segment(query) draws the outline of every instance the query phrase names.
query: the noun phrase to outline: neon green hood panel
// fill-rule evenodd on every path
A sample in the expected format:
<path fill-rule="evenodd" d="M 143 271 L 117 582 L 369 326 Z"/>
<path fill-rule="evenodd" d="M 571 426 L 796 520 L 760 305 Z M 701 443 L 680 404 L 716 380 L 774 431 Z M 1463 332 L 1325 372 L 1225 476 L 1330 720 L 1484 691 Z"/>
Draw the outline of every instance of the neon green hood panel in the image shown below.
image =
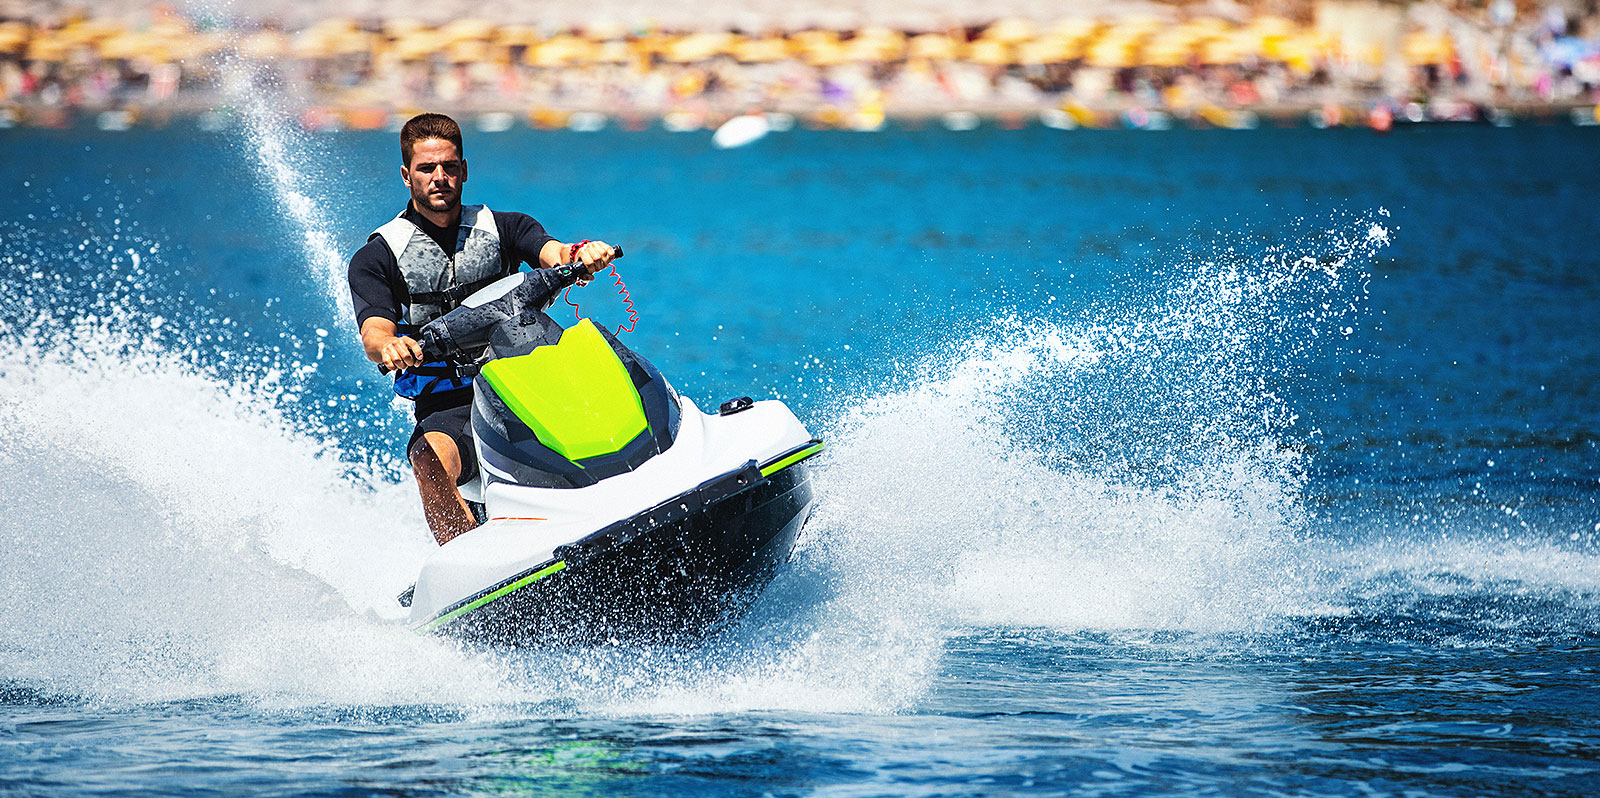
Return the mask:
<path fill-rule="evenodd" d="M 616 452 L 648 428 L 642 402 L 624 365 L 590 320 L 584 319 L 564 332 L 558 344 L 539 347 L 527 355 L 494 360 L 483 367 L 481 374 L 508 408 L 537 435 L 540 442 L 573 462 Z"/>

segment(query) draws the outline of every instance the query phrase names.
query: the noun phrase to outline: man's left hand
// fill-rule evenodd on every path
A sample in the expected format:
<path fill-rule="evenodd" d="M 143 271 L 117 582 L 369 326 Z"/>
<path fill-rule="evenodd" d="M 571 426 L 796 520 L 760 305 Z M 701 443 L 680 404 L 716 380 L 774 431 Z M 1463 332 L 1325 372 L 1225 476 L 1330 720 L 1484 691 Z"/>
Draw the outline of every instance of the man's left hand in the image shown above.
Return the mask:
<path fill-rule="evenodd" d="M 614 249 L 603 241 L 589 241 L 579 246 L 575 254 L 574 262 L 583 264 L 592 273 L 596 272 L 610 264 L 614 256 Z"/>
<path fill-rule="evenodd" d="M 602 241 L 589 241 L 582 244 L 575 250 L 573 262 L 583 265 L 587 272 L 591 275 L 603 269 L 613 261 L 615 254 L 614 248 Z M 588 277 L 579 281 L 580 285 L 589 282 Z"/>

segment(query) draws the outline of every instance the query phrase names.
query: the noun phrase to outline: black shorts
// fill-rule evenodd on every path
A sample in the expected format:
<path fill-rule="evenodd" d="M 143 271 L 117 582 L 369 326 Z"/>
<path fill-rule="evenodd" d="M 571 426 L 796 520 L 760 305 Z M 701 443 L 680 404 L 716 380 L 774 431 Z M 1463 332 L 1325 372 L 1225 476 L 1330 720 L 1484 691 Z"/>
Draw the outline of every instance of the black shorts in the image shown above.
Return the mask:
<path fill-rule="evenodd" d="M 416 425 L 407 446 L 408 455 L 416 447 L 426 432 L 441 432 L 450 436 L 456 443 L 462 463 L 462 471 L 457 480 L 457 486 L 470 482 L 478 476 L 478 467 L 475 444 L 471 428 L 471 403 L 430 410 L 422 415 L 420 406 Z"/>

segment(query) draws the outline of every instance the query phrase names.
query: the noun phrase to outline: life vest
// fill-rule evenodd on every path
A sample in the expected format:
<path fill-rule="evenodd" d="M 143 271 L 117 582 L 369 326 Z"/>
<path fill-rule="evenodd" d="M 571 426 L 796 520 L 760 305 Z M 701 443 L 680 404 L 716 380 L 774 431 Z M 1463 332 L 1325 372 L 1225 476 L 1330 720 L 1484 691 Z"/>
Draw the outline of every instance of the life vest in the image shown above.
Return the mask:
<path fill-rule="evenodd" d="M 414 335 L 420 327 L 459 306 L 466 297 L 509 273 L 502 255 L 501 243 L 492 212 L 483 205 L 463 205 L 461 209 L 460 227 L 454 253 L 447 253 L 422 229 L 401 215 L 374 231 L 368 240 L 381 237 L 395 257 L 409 294 L 409 303 L 402 309 L 405 321 L 398 332 Z M 414 369 L 395 372 L 394 390 L 401 396 L 412 400 L 427 394 L 469 387 L 471 380 L 455 375 L 452 367 L 441 361 L 422 364 Z"/>

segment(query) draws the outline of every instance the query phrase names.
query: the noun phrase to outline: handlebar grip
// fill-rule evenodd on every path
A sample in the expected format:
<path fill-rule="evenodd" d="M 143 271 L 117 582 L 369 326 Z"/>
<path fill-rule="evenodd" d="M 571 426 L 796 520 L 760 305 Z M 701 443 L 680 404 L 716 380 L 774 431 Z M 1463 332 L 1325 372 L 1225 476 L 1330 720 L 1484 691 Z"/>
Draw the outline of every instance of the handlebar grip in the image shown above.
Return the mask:
<path fill-rule="evenodd" d="M 613 252 L 612 260 L 620 259 L 624 257 L 624 251 L 621 245 L 612 246 Z M 579 265 L 575 262 L 574 264 L 566 264 L 569 265 Z"/>
<path fill-rule="evenodd" d="M 568 264 L 555 268 L 565 270 L 569 274 L 582 269 L 581 264 Z M 612 260 L 621 259 L 624 255 L 624 251 L 621 245 L 614 245 Z M 380 374 L 387 376 L 391 371 L 387 368 L 378 363 Z M 424 343 L 425 348 L 427 343 Z"/>
<path fill-rule="evenodd" d="M 441 359 L 443 356 L 434 351 L 426 338 L 408 334 L 402 337 L 410 337 L 414 340 L 418 340 L 423 349 L 423 363 L 427 363 Z M 379 363 L 378 366 L 381 375 L 386 376 L 390 374 L 391 370 Z"/>
<path fill-rule="evenodd" d="M 566 274 L 572 274 L 583 270 L 582 264 L 577 262 L 566 264 L 554 268 L 561 273 Z M 612 260 L 621 259 L 624 255 L 623 249 L 619 244 L 613 247 L 613 253 Z"/>

